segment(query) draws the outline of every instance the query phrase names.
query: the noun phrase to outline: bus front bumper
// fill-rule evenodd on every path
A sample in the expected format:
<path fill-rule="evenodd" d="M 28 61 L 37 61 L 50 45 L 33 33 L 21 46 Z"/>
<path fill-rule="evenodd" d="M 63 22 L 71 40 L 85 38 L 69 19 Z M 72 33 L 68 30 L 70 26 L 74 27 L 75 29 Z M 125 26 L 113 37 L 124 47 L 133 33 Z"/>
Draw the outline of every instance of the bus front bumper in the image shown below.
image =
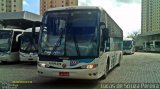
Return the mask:
<path fill-rule="evenodd" d="M 10 55 L 6 54 L 2 55 L 0 55 L 0 62 L 10 62 L 15 61 L 11 59 Z"/>
<path fill-rule="evenodd" d="M 134 53 L 130 50 L 123 50 L 123 54 L 131 54 Z"/>
<path fill-rule="evenodd" d="M 29 61 L 36 62 L 38 59 L 38 55 L 33 55 L 22 53 L 20 53 L 20 61 L 25 61 L 25 62 Z"/>
<path fill-rule="evenodd" d="M 63 78 L 78 79 L 99 79 L 101 77 L 98 73 L 97 69 L 96 68 L 92 69 L 57 69 L 49 68 L 39 67 L 38 65 L 38 71 L 37 71 L 39 76 L 48 77 L 59 78 Z M 67 75 L 63 76 L 59 73 L 67 73 Z"/>

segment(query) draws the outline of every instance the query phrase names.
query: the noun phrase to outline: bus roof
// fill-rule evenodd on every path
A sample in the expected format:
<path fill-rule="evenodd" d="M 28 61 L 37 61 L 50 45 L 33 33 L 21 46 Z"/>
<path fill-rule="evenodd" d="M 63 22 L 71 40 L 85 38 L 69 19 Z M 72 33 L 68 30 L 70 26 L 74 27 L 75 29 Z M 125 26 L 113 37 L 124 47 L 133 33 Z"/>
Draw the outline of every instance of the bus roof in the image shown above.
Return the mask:
<path fill-rule="evenodd" d="M 24 30 L 24 32 L 32 32 L 32 28 L 27 28 L 29 29 Z M 40 31 L 40 27 L 36 27 L 35 30 L 35 32 L 39 32 Z"/>
<path fill-rule="evenodd" d="M 75 10 L 80 10 L 85 9 L 83 10 L 87 9 L 85 10 L 89 9 L 93 9 L 93 10 L 97 9 L 102 10 L 103 8 L 102 7 L 94 6 L 69 6 L 65 7 L 58 7 L 49 9 L 46 11 L 50 11 L 63 10 L 72 10 L 77 9 Z"/>

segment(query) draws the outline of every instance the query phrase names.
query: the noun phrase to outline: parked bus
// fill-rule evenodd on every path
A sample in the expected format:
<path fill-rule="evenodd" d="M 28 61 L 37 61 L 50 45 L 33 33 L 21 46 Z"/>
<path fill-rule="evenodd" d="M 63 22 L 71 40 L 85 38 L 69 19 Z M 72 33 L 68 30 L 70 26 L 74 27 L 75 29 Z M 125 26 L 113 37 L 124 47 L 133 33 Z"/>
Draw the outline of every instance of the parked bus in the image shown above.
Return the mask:
<path fill-rule="evenodd" d="M 21 39 L 20 36 L 22 34 L 23 30 L 16 29 L 6 28 L 1 28 L 0 31 L 0 62 L 12 62 L 19 61 L 19 52 Z"/>
<path fill-rule="evenodd" d="M 151 51 L 156 52 L 160 52 L 160 40 L 152 40 L 150 45 Z"/>
<path fill-rule="evenodd" d="M 54 8 L 47 11 L 45 13 L 43 17 L 41 29 L 40 31 L 39 48 L 38 72 L 40 76 L 52 77 L 63 78 L 86 79 L 97 79 L 101 78 L 105 79 L 108 73 L 108 71 L 115 67 L 120 65 L 120 61 L 122 58 L 123 52 L 122 54 L 123 46 L 123 32 L 121 29 L 115 22 L 105 11 L 105 10 L 99 7 L 94 7 L 84 6 L 86 7 L 80 6 L 76 6 L 78 7 L 66 7 Z"/>
<path fill-rule="evenodd" d="M 23 34 L 22 37 L 21 43 L 20 54 L 20 61 L 37 61 L 38 57 L 38 42 L 39 32 L 40 28 L 38 26 L 35 30 L 35 34 L 33 31 L 32 33 L 32 28 L 26 29 Z"/>
<path fill-rule="evenodd" d="M 123 41 L 123 53 L 126 54 L 134 54 L 135 52 L 135 43 L 133 39 L 131 38 L 124 38 Z"/>
<path fill-rule="evenodd" d="M 143 50 L 147 52 L 147 51 L 151 51 L 151 42 L 149 41 L 144 41 L 143 44 Z"/>

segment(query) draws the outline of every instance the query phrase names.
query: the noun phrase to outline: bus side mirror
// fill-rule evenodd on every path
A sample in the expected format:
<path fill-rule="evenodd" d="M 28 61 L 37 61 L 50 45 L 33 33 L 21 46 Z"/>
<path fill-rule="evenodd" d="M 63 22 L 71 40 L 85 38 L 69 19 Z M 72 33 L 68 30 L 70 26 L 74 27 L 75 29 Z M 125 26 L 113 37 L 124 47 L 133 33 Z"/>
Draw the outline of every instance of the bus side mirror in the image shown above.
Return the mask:
<path fill-rule="evenodd" d="M 108 40 L 109 36 L 109 29 L 105 28 L 103 30 L 102 28 L 103 34 L 102 33 L 103 37 L 103 40 L 106 40 L 104 41 Z"/>
<path fill-rule="evenodd" d="M 22 36 L 22 34 L 18 34 L 16 37 L 16 42 L 18 42 L 20 36 Z"/>
<path fill-rule="evenodd" d="M 101 29 L 105 29 L 106 28 L 106 24 L 104 22 L 100 22 L 100 27 Z"/>

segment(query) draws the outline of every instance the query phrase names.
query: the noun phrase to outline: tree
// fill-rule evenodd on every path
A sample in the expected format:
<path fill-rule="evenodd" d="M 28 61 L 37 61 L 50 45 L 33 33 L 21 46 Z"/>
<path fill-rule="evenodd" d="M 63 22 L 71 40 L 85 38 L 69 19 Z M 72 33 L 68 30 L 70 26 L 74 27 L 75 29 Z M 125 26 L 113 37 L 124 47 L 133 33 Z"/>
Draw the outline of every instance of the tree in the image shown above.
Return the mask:
<path fill-rule="evenodd" d="M 139 34 L 139 33 L 140 32 L 136 31 L 132 33 L 127 36 L 127 38 L 133 38 L 131 39 L 136 40 Z"/>

